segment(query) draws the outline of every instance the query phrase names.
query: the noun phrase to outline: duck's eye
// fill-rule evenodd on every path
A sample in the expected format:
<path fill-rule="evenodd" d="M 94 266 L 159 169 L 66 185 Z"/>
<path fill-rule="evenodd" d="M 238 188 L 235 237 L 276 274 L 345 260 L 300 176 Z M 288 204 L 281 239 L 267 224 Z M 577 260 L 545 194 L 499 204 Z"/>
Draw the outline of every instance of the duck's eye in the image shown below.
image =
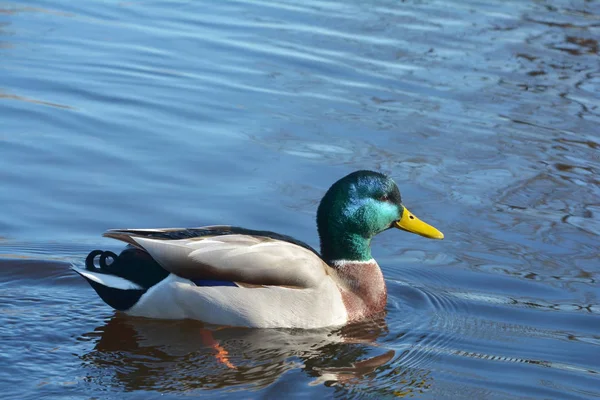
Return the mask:
<path fill-rule="evenodd" d="M 379 201 L 384 202 L 389 202 L 390 200 L 390 199 L 388 194 L 385 194 L 379 198 Z"/>

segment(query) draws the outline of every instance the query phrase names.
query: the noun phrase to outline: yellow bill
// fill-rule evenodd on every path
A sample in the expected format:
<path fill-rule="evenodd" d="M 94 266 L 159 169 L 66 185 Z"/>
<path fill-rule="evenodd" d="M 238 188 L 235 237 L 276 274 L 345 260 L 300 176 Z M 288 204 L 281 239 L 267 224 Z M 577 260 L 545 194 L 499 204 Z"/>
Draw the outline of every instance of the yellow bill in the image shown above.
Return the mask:
<path fill-rule="evenodd" d="M 401 219 L 397 221 L 395 221 L 394 226 L 397 228 L 429 238 L 436 239 L 444 239 L 444 234 L 434 227 L 420 220 L 416 217 L 405 207 Z"/>

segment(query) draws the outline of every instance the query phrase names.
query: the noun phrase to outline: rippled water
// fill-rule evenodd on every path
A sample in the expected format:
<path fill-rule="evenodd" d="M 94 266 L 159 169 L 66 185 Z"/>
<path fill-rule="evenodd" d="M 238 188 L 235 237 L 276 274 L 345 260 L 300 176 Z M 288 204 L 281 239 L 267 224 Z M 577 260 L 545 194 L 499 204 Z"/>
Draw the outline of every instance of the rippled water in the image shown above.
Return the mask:
<path fill-rule="evenodd" d="M 373 1 L 367 2 L 297 1 L 180 1 L 118 2 L 50 0 L 0 3 L 0 387 L 4 398 L 168 398 L 184 396 L 230 397 L 232 390 L 243 397 L 361 397 L 581 399 L 600 398 L 600 290 L 598 286 L 600 218 L 600 123 L 599 3 L 595 1 Z M 317 246 L 314 217 L 319 198 L 333 181 L 354 169 L 378 169 L 395 177 L 411 210 L 446 233 L 443 243 L 397 232 L 386 232 L 375 239 L 373 252 L 385 272 L 390 297 L 386 319 L 329 332 L 205 328 L 198 322 L 166 322 L 124 317 L 113 312 L 69 267 L 95 248 L 119 249 L 119 244 L 99 237 L 107 228 L 189 226 L 226 223 L 285 232 Z"/>

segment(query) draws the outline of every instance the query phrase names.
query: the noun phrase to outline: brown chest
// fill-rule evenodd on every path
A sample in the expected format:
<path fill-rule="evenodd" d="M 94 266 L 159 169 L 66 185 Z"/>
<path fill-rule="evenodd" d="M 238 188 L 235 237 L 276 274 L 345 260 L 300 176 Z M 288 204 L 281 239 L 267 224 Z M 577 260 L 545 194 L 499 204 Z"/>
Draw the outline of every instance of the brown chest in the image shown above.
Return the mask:
<path fill-rule="evenodd" d="M 387 290 L 381 269 L 375 261 L 372 260 L 367 262 L 360 262 L 344 261 L 333 263 L 336 272 L 336 276 L 344 304 L 348 312 L 348 321 L 354 321 L 383 312 L 387 302 Z"/>

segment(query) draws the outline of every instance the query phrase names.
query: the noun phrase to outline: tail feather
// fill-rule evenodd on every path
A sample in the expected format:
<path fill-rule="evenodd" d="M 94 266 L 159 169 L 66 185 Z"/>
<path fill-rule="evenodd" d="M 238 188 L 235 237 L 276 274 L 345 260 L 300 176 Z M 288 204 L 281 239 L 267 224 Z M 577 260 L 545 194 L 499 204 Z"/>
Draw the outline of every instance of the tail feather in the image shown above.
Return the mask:
<path fill-rule="evenodd" d="M 170 274 L 156 262 L 149 253 L 144 250 L 128 246 L 118 255 L 109 251 L 95 250 L 89 253 L 86 259 L 86 270 L 89 271 L 103 273 L 123 278 L 127 280 L 135 283 L 143 288 L 147 289 L 156 284 Z M 98 258 L 98 266 L 95 265 L 95 258 Z M 107 260 L 112 260 L 108 264 Z"/>
<path fill-rule="evenodd" d="M 85 270 L 75 269 L 76 272 L 88 280 L 101 285 L 107 287 L 114 289 L 125 290 L 145 290 L 144 288 L 136 283 L 121 277 L 101 272 L 96 272 Z"/>
<path fill-rule="evenodd" d="M 137 303 L 146 290 L 137 284 L 120 277 L 103 273 L 88 271 L 74 268 L 75 272 L 84 277 L 105 303 L 114 308 L 121 311 L 125 311 Z"/>
<path fill-rule="evenodd" d="M 87 257 L 85 263 L 85 269 L 73 268 L 78 274 L 84 277 L 101 298 L 110 306 L 118 310 L 124 311 L 135 305 L 146 291 L 169 275 L 168 271 L 164 270 L 146 251 L 128 246 L 119 256 L 109 251 L 93 250 Z"/>

